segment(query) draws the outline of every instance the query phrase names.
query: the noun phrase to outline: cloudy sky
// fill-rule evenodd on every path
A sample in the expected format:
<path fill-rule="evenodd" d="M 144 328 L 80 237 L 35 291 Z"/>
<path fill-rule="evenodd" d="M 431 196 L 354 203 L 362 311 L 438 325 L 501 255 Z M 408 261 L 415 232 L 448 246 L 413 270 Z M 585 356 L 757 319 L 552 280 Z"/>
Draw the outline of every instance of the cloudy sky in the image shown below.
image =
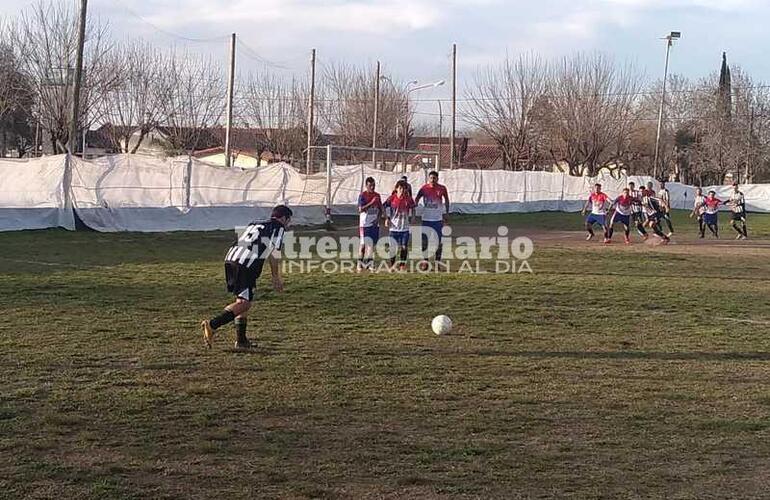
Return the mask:
<path fill-rule="evenodd" d="M 511 54 L 534 51 L 551 58 L 581 50 L 601 50 L 622 61 L 634 62 L 650 79 L 661 75 L 665 50 L 661 37 L 673 29 L 683 33 L 672 54 L 671 71 L 698 78 L 718 68 L 722 51 L 727 51 L 730 63 L 742 66 L 757 79 L 770 81 L 770 60 L 764 52 L 770 44 L 770 32 L 766 27 L 770 14 L 770 0 L 330 0 L 89 0 L 91 13 L 110 24 L 117 37 L 142 37 L 162 46 L 176 45 L 226 58 L 226 34 L 236 32 L 247 47 L 240 50 L 239 67 L 244 70 L 268 67 L 285 73 L 300 72 L 306 67 L 310 47 L 318 48 L 319 63 L 338 60 L 369 64 L 380 58 L 387 71 L 403 80 L 433 81 L 449 77 L 451 43 L 458 43 L 461 81 L 469 78 L 476 69 Z M 18 0 L 0 0 L 0 14 L 13 17 L 30 2 Z M 428 97 L 446 95 L 449 89 L 445 86 Z M 188 41 L 180 37 L 216 40 L 201 42 Z"/>

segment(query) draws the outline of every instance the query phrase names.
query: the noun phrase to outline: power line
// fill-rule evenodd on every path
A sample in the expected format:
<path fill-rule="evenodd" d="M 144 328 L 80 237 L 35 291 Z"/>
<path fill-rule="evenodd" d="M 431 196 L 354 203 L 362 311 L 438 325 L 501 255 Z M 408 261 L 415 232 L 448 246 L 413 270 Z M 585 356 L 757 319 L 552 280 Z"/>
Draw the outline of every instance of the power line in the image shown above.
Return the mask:
<path fill-rule="evenodd" d="M 113 4 L 141 22 L 158 32 L 170 37 L 194 43 L 206 43 L 223 42 L 228 39 L 229 35 L 225 35 L 208 38 L 193 38 L 177 34 L 159 27 L 148 20 L 139 14 L 126 7 L 124 3 L 113 0 Z"/>

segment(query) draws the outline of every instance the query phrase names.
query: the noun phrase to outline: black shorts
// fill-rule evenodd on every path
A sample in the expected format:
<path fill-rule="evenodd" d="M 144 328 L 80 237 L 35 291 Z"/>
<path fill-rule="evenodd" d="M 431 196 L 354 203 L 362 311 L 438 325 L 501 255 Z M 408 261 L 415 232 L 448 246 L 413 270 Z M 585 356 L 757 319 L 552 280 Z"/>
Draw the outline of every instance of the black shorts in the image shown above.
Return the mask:
<path fill-rule="evenodd" d="M 225 274 L 227 286 L 227 291 L 239 298 L 249 301 L 255 300 L 254 291 L 259 274 L 256 268 L 250 268 L 238 263 L 230 262 L 225 262 Z"/>
<path fill-rule="evenodd" d="M 733 212 L 732 215 L 732 220 L 735 221 L 744 221 L 746 217 L 744 212 Z"/>
<path fill-rule="evenodd" d="M 633 223 L 644 223 L 645 217 L 644 219 L 644 214 L 641 212 L 633 212 L 631 215 L 631 219 Z"/>

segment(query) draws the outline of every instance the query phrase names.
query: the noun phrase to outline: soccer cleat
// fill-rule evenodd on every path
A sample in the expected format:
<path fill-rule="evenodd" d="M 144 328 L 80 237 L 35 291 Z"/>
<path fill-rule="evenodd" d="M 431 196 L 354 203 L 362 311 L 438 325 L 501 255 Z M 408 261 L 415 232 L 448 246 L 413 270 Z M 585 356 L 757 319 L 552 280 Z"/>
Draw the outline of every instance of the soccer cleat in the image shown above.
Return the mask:
<path fill-rule="evenodd" d="M 253 347 L 251 342 L 247 339 L 246 339 L 242 341 L 236 341 L 234 347 L 237 350 L 248 350 L 252 348 Z"/>
<path fill-rule="evenodd" d="M 668 232 L 666 236 L 670 239 L 672 237 L 673 233 L 674 232 Z"/>
<path fill-rule="evenodd" d="M 603 244 L 607 245 L 611 244 L 611 240 L 608 238 L 604 238 Z"/>
<path fill-rule="evenodd" d="M 624 237 L 624 242 L 626 245 L 630 245 L 631 243 L 630 238 L 628 237 Z"/>
<path fill-rule="evenodd" d="M 202 320 L 201 325 L 203 332 L 203 336 L 205 344 L 207 348 L 211 349 L 212 345 L 212 341 L 214 336 L 214 330 L 212 329 L 208 320 Z"/>
<path fill-rule="evenodd" d="M 592 234 L 588 234 L 586 238 L 586 241 L 591 241 L 589 240 L 593 239 L 594 235 Z"/>

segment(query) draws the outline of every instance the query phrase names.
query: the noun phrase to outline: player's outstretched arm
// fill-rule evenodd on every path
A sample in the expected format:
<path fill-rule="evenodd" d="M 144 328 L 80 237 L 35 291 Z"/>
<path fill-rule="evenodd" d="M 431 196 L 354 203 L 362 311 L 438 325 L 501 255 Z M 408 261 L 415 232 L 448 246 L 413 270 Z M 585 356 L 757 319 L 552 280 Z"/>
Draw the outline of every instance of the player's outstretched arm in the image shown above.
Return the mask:
<path fill-rule="evenodd" d="M 271 253 L 268 257 L 268 261 L 270 266 L 271 274 L 272 285 L 275 291 L 279 293 L 283 291 L 284 287 L 283 282 L 281 275 L 280 259 Z"/>

